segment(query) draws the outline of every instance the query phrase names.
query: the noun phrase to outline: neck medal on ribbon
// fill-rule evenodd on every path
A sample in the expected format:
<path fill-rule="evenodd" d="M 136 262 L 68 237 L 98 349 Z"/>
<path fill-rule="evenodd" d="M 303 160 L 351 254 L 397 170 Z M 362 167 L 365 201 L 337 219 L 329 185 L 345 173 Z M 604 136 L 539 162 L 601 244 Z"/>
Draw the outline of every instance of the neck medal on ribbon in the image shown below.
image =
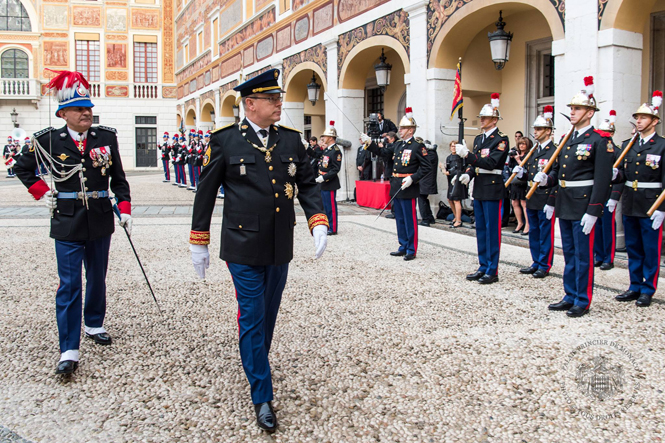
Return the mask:
<path fill-rule="evenodd" d="M 257 145 L 251 141 L 246 137 L 246 132 L 249 126 L 245 125 L 241 126 L 242 135 L 248 143 L 261 152 L 265 154 L 265 162 L 269 164 L 272 160 L 272 156 L 271 154 L 276 145 L 274 144 L 269 148 L 262 147 Z"/>

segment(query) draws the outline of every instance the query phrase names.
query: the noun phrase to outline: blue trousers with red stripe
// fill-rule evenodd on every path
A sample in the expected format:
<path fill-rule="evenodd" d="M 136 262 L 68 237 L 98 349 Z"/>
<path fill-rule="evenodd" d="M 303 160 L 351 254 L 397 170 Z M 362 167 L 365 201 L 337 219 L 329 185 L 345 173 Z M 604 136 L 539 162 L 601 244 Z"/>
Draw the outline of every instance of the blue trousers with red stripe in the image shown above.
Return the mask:
<path fill-rule="evenodd" d="M 195 186 L 199 183 L 199 179 L 201 171 L 201 166 L 193 166 L 193 170 L 194 178 L 192 186 L 197 187 Z"/>
<path fill-rule="evenodd" d="M 474 212 L 476 227 L 476 233 L 479 263 L 479 271 L 489 275 L 497 275 L 499 261 L 501 241 L 501 236 L 502 200 L 474 200 Z"/>
<path fill-rule="evenodd" d="M 653 295 L 657 289 L 660 267 L 662 236 L 663 228 L 662 226 L 657 230 L 652 229 L 652 221 L 648 218 L 627 216 L 623 215 L 623 220 L 630 278 L 630 285 L 629 289 L 642 294 Z"/>
<path fill-rule="evenodd" d="M 188 163 L 188 167 L 190 180 L 190 186 L 195 187 L 196 185 L 196 180 L 194 176 L 194 166 L 190 163 Z"/>
<path fill-rule="evenodd" d="M 554 234 L 555 216 L 548 220 L 543 210 L 535 210 L 527 208 L 526 210 L 530 228 L 529 233 L 529 246 L 533 262 L 532 267 L 535 267 L 545 272 L 549 272 L 553 264 L 554 248 Z"/>
<path fill-rule="evenodd" d="M 337 233 L 338 225 L 338 210 L 336 198 L 336 190 L 330 191 L 321 190 L 321 196 L 325 212 L 329 222 L 329 232 Z"/>
<path fill-rule="evenodd" d="M 59 336 L 60 351 L 79 350 L 81 330 L 82 278 L 82 265 L 85 265 L 86 281 L 86 289 L 83 313 L 86 327 L 102 327 L 104 322 L 106 307 L 106 278 L 111 235 L 90 241 L 73 241 L 55 240 L 55 248 L 58 272 L 60 283 L 56 295 L 56 314 Z"/>
<path fill-rule="evenodd" d="M 598 218 L 595 226 L 596 230 L 596 235 L 594 243 L 594 251 L 595 261 L 600 261 L 604 263 L 613 263 L 615 255 L 616 243 L 616 221 L 615 212 L 610 212 L 606 205 L 602 217 Z"/>
<path fill-rule="evenodd" d="M 243 368 L 250 384 L 252 401 L 255 405 L 273 400 L 273 390 L 270 366 L 268 356 L 271 345 L 274 329 L 283 291 L 287 280 L 288 272 L 288 264 L 273 266 L 253 266 L 226 262 L 233 279 L 238 306 L 239 347 Z"/>
<path fill-rule="evenodd" d="M 416 199 L 406 199 L 394 198 L 393 205 L 395 209 L 395 218 L 397 229 L 399 245 L 400 243 L 399 251 L 404 252 L 408 255 L 416 255 L 418 244 L 418 230 L 416 206 Z"/>
<path fill-rule="evenodd" d="M 162 159 L 165 176 L 165 180 L 171 181 L 170 180 L 170 175 L 169 160 L 167 159 Z"/>
<path fill-rule="evenodd" d="M 595 236 L 595 225 L 589 235 L 584 235 L 580 221 L 567 220 L 559 219 L 563 252 L 565 263 L 563 278 L 565 296 L 563 301 L 588 309 L 592 300 L 594 283 L 593 248 Z"/>

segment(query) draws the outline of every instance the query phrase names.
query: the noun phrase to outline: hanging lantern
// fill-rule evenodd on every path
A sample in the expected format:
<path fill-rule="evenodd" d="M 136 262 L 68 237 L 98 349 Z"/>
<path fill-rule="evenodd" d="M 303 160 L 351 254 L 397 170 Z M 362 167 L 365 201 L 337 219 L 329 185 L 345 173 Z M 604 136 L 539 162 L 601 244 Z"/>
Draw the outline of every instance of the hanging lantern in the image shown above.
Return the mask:
<path fill-rule="evenodd" d="M 314 70 L 311 81 L 307 86 L 308 98 L 311 102 L 314 107 L 319 98 L 321 86 L 316 82 L 316 78 Z"/>
<path fill-rule="evenodd" d="M 392 65 L 386 63 L 386 58 L 384 54 L 384 50 L 382 47 L 382 53 L 380 58 L 380 62 L 374 66 L 377 84 L 380 87 L 384 89 L 390 84 L 390 76 Z"/>
<path fill-rule="evenodd" d="M 502 11 L 500 11 L 499 19 L 496 23 L 497 29 L 494 33 L 488 33 L 488 37 L 490 44 L 491 54 L 496 70 L 502 70 L 509 59 L 510 45 L 514 34 L 504 31 L 505 22 L 503 22 L 502 15 Z"/>

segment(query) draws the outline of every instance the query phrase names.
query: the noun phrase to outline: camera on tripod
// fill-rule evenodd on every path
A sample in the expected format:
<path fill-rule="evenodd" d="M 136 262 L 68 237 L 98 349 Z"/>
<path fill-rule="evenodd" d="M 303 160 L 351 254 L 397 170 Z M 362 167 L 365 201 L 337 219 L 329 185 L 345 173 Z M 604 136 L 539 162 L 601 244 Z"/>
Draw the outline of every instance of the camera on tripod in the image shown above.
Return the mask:
<path fill-rule="evenodd" d="M 378 117 L 378 113 L 370 113 L 368 118 L 366 120 L 365 118 L 366 130 L 367 135 L 375 142 L 378 143 L 381 139 L 381 134 Z"/>

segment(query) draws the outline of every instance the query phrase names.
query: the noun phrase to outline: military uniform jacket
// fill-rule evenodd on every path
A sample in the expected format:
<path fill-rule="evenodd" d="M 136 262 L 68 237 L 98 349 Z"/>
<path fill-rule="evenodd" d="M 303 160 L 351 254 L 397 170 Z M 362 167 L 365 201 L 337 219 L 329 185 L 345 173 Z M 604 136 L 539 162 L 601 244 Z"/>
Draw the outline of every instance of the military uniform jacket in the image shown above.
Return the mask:
<path fill-rule="evenodd" d="M 11 145 L 5 145 L 3 149 L 3 153 L 4 159 L 8 159 L 9 157 L 13 156 L 13 150 Z"/>
<path fill-rule="evenodd" d="M 529 159 L 524 168 L 527 181 L 528 190 L 532 186 L 535 175 L 542 170 L 549 161 L 556 149 L 556 147 L 553 142 L 549 142 L 546 146 L 540 148 L 536 147 L 536 150 Z M 543 210 L 545 205 L 555 207 L 556 203 L 557 186 L 549 187 L 540 187 L 540 185 L 530 199 L 527 199 L 526 208 L 533 210 Z"/>
<path fill-rule="evenodd" d="M 472 178 L 476 177 L 473 188 L 473 197 L 477 200 L 501 200 L 505 198 L 505 188 L 503 179 L 501 173 L 483 173 L 480 169 L 488 171 L 497 171 L 502 172 L 509 152 L 509 138 L 497 129 L 483 141 L 483 134 L 476 136 L 473 149 L 466 158 L 467 166 L 465 172 Z"/>
<path fill-rule="evenodd" d="M 429 160 L 429 153 L 424 145 L 412 138 L 407 141 L 402 141 L 394 143 L 393 166 L 393 172 L 390 181 L 391 186 L 390 195 L 393 196 L 400 190 L 403 178 L 409 176 L 413 179 L 413 184 L 399 193 L 396 198 L 401 199 L 413 199 L 418 197 L 420 193 L 419 181 L 429 174 L 431 168 L 431 164 Z"/>
<path fill-rule="evenodd" d="M 548 186 L 559 185 L 556 200 L 556 211 L 557 217 L 567 220 L 581 220 L 585 213 L 598 217 L 602 216 L 604 208 L 609 197 L 611 189 L 612 166 L 615 148 L 608 133 L 600 132 L 590 128 L 575 139 L 571 138 L 562 150 L 549 174 Z M 578 187 L 572 187 L 566 186 L 566 181 L 581 181 L 583 180 L 594 180 L 594 185 Z"/>
<path fill-rule="evenodd" d="M 118 150 L 117 136 L 114 129 L 101 126 L 90 128 L 87 135 L 85 154 L 81 154 L 66 127 L 58 129 L 49 128 L 35 134 L 35 138 L 48 153 L 50 140 L 51 155 L 55 161 L 69 165 L 82 164 L 85 188 L 87 192 L 109 190 L 109 180 L 111 190 L 117 198 L 122 212 L 130 212 L 130 188 L 125 176 Z M 107 198 L 88 198 L 88 210 L 83 200 L 77 199 L 58 199 L 51 223 L 50 237 L 58 240 L 77 241 L 90 241 L 110 235 L 114 232 L 114 216 L 111 200 Z M 22 152 L 18 158 L 15 170 L 18 177 L 36 199 L 40 199 L 49 188 L 34 172 L 37 167 L 37 163 L 34 148 L 30 146 Z M 111 155 L 111 164 L 102 176 L 102 167 L 94 167 L 90 154 L 93 149 L 104 147 Z M 57 192 L 81 192 L 81 182 L 77 172 L 72 177 L 62 183 L 54 182 Z M 58 162 L 54 166 L 59 170 Z"/>
<path fill-rule="evenodd" d="M 438 154 L 436 149 L 428 149 L 426 158 L 430 164 L 430 169 L 429 173 L 422 178 L 419 183 L 420 189 L 420 194 L 425 195 L 433 195 L 438 193 L 437 181 L 438 165 Z"/>
<path fill-rule="evenodd" d="M 160 148 L 161 152 L 161 158 L 164 160 L 169 160 L 170 156 L 170 146 L 167 144 L 169 143 L 164 142 L 161 146 Z"/>
<path fill-rule="evenodd" d="M 639 138 L 628 152 L 622 163 L 618 168 L 619 172 L 616 181 L 620 183 L 625 183 L 623 190 L 622 211 L 623 215 L 637 217 L 648 217 L 647 213 L 664 188 L 638 188 L 624 182 L 653 183 L 658 183 L 665 187 L 665 169 L 662 163 L 665 158 L 665 138 L 655 134 L 643 146 L 639 147 Z M 665 202 L 657 210 L 665 212 Z M 624 149 L 628 142 L 624 142 Z"/>
<path fill-rule="evenodd" d="M 318 168 L 318 175 L 320 175 L 324 178 L 324 182 L 320 184 L 321 190 L 330 191 L 340 189 L 340 182 L 338 174 L 341 168 L 342 152 L 336 144 L 326 148 L 323 152 L 321 158 Z"/>
<path fill-rule="evenodd" d="M 294 201 L 296 195 L 307 218 L 310 231 L 317 225 L 328 225 L 318 187 L 314 180 L 314 174 L 298 131 L 280 126 L 271 125 L 268 137 L 268 148 L 272 147 L 270 163 L 266 161 L 266 155 L 251 144 L 262 147 L 261 140 L 246 120 L 241 125 L 235 124 L 214 131 L 204 156 L 204 166 L 194 203 L 190 244 L 208 244 L 210 240 L 209 227 L 219 188 L 223 183 L 225 193 L 220 254 L 221 259 L 229 262 L 255 266 L 278 265 L 289 263 L 293 256 L 293 235 L 295 222 Z"/>

